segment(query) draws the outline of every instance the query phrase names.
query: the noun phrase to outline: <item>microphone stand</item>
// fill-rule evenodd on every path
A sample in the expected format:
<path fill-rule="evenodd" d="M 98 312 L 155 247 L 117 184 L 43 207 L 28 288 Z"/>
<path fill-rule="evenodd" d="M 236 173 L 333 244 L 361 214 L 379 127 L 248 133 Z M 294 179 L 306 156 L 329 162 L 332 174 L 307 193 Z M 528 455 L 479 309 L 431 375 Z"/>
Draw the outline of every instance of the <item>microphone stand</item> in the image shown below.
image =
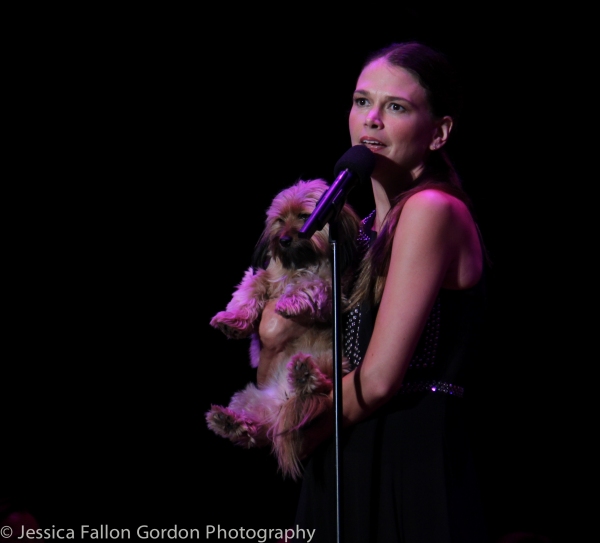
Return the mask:
<path fill-rule="evenodd" d="M 342 387 L 342 333 L 341 310 L 341 272 L 339 266 L 339 260 L 337 248 L 338 234 L 337 216 L 329 224 L 329 239 L 332 249 L 333 259 L 332 278 L 333 300 L 333 332 L 334 385 L 333 391 L 335 422 L 335 462 L 336 492 L 336 543 L 342 543 L 342 510 L 343 506 L 342 497 L 342 458 L 340 441 L 343 418 Z"/>
<path fill-rule="evenodd" d="M 320 230 L 329 222 L 329 240 L 332 247 L 333 331 L 334 382 L 333 387 L 335 423 L 335 458 L 337 543 L 341 543 L 342 539 L 342 459 L 340 441 L 343 417 L 342 390 L 342 364 L 341 287 L 341 275 L 337 246 L 339 227 L 337 220 L 344 204 L 346 193 L 359 181 L 369 178 L 375 165 L 375 158 L 371 151 L 361 145 L 354 145 L 338 161 L 334 169 L 337 177 L 331 186 L 321 197 L 312 213 L 298 234 L 302 238 L 310 238 L 316 229 Z"/>

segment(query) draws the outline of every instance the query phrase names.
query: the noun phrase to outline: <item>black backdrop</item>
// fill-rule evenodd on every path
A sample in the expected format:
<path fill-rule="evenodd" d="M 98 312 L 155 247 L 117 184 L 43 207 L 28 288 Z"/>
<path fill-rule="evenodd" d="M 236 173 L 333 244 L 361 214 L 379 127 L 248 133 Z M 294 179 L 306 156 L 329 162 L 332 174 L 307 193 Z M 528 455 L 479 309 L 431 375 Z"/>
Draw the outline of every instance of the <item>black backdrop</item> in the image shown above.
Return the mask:
<path fill-rule="evenodd" d="M 246 342 L 227 340 L 207 323 L 225 305 L 247 266 L 269 202 L 276 192 L 300 178 L 322 177 L 331 182 L 335 162 L 349 147 L 346 121 L 354 81 L 365 53 L 393 41 L 419 39 L 444 50 L 456 64 L 465 83 L 466 109 L 449 148 L 473 200 L 494 263 L 491 317 L 474 419 L 484 492 L 494 534 L 526 529 L 560 538 L 578 526 L 570 470 L 564 469 L 572 443 L 564 409 L 568 396 L 560 364 L 571 348 L 567 294 L 557 287 L 565 268 L 556 251 L 568 251 L 568 241 L 559 234 L 555 211 L 566 199 L 547 187 L 559 184 L 562 175 L 557 150 L 546 144 L 555 122 L 548 122 L 547 78 L 552 59 L 542 54 L 549 42 L 558 51 L 556 36 L 536 18 L 513 18 L 501 12 L 480 13 L 446 9 L 432 14 L 405 7 L 393 15 L 382 8 L 377 14 L 357 12 L 346 20 L 314 23 L 309 13 L 243 13 L 212 15 L 192 11 L 78 14 L 68 25 L 58 13 L 19 17 L 11 86 L 18 107 L 11 147 L 16 166 L 12 176 L 8 235 L 11 304 L 4 364 L 5 470 L 9 493 L 25 502 L 43 526 L 173 527 L 284 528 L 292 523 L 297 484 L 282 480 L 268 452 L 240 450 L 206 430 L 203 415 L 212 403 L 226 404 L 232 394 L 252 379 Z M 357 186 L 348 200 L 363 215 L 373 208 L 367 190 Z"/>

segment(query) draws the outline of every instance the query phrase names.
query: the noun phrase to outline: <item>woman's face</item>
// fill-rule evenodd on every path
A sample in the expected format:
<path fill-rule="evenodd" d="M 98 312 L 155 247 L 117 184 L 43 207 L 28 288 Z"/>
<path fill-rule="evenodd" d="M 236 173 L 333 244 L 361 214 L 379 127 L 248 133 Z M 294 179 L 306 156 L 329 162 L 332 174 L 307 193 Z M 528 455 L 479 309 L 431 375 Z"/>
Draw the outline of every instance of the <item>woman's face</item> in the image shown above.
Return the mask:
<path fill-rule="evenodd" d="M 439 124 L 433 117 L 429 109 L 425 91 L 411 73 L 404 69 L 390 64 L 384 59 L 378 59 L 366 66 L 359 76 L 353 98 L 353 104 L 349 118 L 349 126 L 352 145 L 363 144 L 378 156 L 372 178 L 376 179 L 402 171 L 411 174 L 414 179 L 421 171 L 427 154 L 439 135 Z"/>

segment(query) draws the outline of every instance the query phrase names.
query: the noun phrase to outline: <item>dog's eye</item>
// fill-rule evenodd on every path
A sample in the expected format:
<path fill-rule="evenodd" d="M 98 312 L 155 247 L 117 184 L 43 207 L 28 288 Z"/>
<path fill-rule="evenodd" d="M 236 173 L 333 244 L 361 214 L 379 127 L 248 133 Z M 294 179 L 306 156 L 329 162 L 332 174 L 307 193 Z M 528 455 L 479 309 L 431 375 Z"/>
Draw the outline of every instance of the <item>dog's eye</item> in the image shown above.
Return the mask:
<path fill-rule="evenodd" d="M 305 214 L 300 214 L 299 213 L 298 218 L 304 221 L 306 221 L 310 216 L 310 214 L 304 213 Z"/>

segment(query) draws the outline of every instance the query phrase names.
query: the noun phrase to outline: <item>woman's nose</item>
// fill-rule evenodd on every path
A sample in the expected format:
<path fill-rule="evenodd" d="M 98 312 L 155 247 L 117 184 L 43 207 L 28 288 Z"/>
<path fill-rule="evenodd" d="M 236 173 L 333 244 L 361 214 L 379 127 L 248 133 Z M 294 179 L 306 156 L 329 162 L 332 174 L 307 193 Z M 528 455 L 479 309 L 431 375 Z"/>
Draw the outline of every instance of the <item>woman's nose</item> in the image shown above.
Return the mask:
<path fill-rule="evenodd" d="M 372 128 L 379 128 L 382 126 L 382 122 L 379 113 L 378 109 L 372 108 L 367 114 L 365 120 L 365 126 Z"/>

